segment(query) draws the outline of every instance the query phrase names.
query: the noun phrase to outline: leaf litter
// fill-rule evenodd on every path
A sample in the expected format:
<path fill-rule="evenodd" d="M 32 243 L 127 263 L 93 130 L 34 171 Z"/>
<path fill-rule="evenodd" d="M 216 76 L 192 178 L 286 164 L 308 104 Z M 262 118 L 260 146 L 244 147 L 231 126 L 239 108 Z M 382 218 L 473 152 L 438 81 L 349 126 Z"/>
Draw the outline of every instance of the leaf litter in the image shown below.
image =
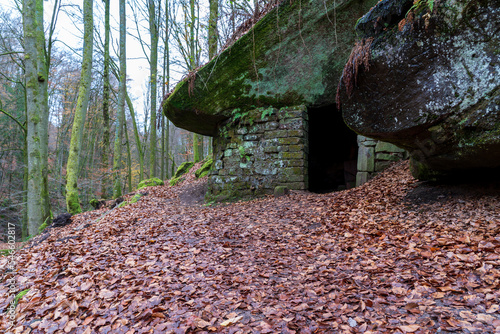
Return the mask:
<path fill-rule="evenodd" d="M 8 298 L 0 300 L 0 329 L 7 330 L 8 324 L 6 309 L 14 296 L 9 296 L 6 279 L 15 275 L 18 291 L 30 289 L 17 305 L 15 324 L 9 331 L 15 333 L 384 333 L 500 333 L 500 197 L 496 190 L 458 193 L 417 181 L 411 177 L 407 162 L 400 162 L 361 187 L 322 195 L 296 191 L 285 197 L 272 197 L 215 206 L 187 205 L 178 198 L 188 187 L 198 187 L 207 180 L 197 180 L 191 174 L 179 185 L 148 188 L 148 194 L 135 203 L 109 211 L 102 209 L 74 216 L 72 225 L 51 230 L 48 239 L 18 251 L 16 273 L 3 272 L 0 294 Z M 0 258 L 0 266 L 5 267 L 7 258 Z M 86 224 L 84 230 L 74 228 Z"/>

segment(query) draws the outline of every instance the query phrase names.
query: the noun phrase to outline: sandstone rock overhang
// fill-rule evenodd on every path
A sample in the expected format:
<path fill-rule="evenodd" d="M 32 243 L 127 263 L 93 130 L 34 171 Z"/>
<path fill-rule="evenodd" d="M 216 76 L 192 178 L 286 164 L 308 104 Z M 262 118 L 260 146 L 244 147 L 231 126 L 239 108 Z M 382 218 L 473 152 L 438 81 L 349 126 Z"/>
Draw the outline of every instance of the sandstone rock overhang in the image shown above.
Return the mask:
<path fill-rule="evenodd" d="M 413 172 L 417 178 L 426 179 L 444 177 L 461 178 L 465 175 L 479 176 L 470 170 L 478 170 L 496 173 L 500 167 L 500 20 L 500 2 L 496 0 L 470 0 L 466 1 L 446 0 L 437 1 L 429 0 L 383 0 L 360 20 L 356 28 L 361 39 L 355 47 L 344 71 L 339 93 L 344 119 L 353 130 L 365 136 L 393 143 L 409 151 L 411 155 Z"/>
<path fill-rule="evenodd" d="M 315 107 L 334 104 L 338 81 L 355 39 L 354 28 L 355 22 L 372 6 L 376 4 L 378 0 L 284 0 L 259 21 L 242 37 L 207 64 L 181 81 L 163 102 L 162 106 L 164 114 L 177 126 L 203 135 L 216 136 L 219 122 L 229 118 L 235 109 L 248 110 L 263 106 L 272 106 L 277 108 L 302 104 Z"/>

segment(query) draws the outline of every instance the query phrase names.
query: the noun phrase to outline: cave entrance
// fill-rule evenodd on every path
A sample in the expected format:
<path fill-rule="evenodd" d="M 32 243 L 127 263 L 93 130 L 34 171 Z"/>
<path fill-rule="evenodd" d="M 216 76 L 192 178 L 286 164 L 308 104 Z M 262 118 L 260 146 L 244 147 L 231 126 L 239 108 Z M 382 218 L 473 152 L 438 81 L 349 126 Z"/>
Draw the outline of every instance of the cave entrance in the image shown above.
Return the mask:
<path fill-rule="evenodd" d="M 308 177 L 309 190 L 316 193 L 324 193 L 351 188 L 355 186 L 356 181 L 358 149 L 356 133 L 349 129 L 344 122 L 341 112 L 337 109 L 335 105 L 330 105 L 324 107 L 308 109 L 309 125 L 309 132 Z"/>

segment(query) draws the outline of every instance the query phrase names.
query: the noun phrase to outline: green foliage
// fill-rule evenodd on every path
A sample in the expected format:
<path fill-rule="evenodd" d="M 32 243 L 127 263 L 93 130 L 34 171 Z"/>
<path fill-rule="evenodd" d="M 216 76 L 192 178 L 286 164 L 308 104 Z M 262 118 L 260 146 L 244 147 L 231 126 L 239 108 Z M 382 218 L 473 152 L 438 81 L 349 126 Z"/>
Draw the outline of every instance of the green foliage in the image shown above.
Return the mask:
<path fill-rule="evenodd" d="M 428 8 L 430 12 L 432 12 L 434 8 L 434 6 L 435 0 L 418 0 L 408 11 L 406 14 L 407 17 L 409 13 L 413 11 L 417 12 L 421 12 L 427 8 Z"/>
<path fill-rule="evenodd" d="M 51 215 L 48 217 L 46 219 L 43 224 L 38 227 L 40 233 L 51 224 L 49 222 L 52 218 L 52 212 Z"/>
<path fill-rule="evenodd" d="M 261 120 L 264 120 L 267 116 L 271 116 L 272 115 L 274 111 L 273 107 L 269 107 L 264 109 L 263 108 L 261 116 Z"/>
<path fill-rule="evenodd" d="M 99 202 L 97 199 L 94 198 L 90 200 L 89 203 L 94 209 L 96 208 Z"/>
<path fill-rule="evenodd" d="M 254 122 L 253 118 L 249 117 L 250 112 L 249 110 L 242 112 L 240 108 L 237 108 L 232 111 L 231 123 L 235 124 L 239 122 L 243 122 L 244 120 L 248 120 L 251 126 L 253 123 Z"/>
<path fill-rule="evenodd" d="M 9 256 L 11 254 L 11 250 L 9 249 L 3 249 L 1 250 L 0 251 L 0 256 Z"/>
<path fill-rule="evenodd" d="M 164 185 L 164 182 L 160 179 L 155 177 L 153 178 L 147 179 L 140 182 L 137 189 L 139 190 L 146 187 L 155 186 Z"/>
<path fill-rule="evenodd" d="M 250 159 L 249 155 L 246 151 L 244 147 L 240 145 L 238 148 L 241 160 L 246 159 L 246 161 L 250 161 Z"/>
<path fill-rule="evenodd" d="M 22 291 L 17 294 L 14 299 L 14 308 L 16 308 L 18 303 L 19 303 L 20 299 L 30 291 L 30 289 L 26 289 Z"/>

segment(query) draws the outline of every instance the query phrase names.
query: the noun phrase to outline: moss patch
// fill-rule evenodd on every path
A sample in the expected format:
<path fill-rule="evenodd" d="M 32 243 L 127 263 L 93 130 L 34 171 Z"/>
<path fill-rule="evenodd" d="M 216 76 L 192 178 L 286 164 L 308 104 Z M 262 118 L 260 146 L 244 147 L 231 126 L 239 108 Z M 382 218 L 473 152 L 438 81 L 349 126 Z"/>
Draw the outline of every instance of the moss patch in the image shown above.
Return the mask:
<path fill-rule="evenodd" d="M 195 171 L 195 176 L 198 178 L 202 178 L 208 175 L 214 163 L 213 159 L 212 158 L 208 158 L 199 169 Z"/>
<path fill-rule="evenodd" d="M 181 176 L 185 174 L 194 166 L 194 162 L 185 162 L 181 164 L 173 176 L 173 178 L 178 178 Z"/>
<path fill-rule="evenodd" d="M 147 179 L 140 182 L 137 189 L 139 190 L 143 188 L 151 186 L 155 186 L 164 185 L 164 183 L 161 179 L 157 178 L 149 178 L 151 179 Z"/>

